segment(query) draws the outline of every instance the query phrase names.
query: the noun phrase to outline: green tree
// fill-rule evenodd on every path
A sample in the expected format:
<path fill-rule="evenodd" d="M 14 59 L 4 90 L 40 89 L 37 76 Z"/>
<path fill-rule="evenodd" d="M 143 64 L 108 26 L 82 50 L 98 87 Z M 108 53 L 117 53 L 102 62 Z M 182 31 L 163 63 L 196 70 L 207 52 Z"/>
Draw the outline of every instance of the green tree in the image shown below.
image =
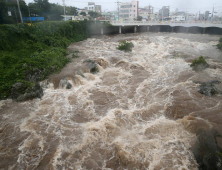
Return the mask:
<path fill-rule="evenodd" d="M 48 13 L 49 19 L 50 20 L 56 21 L 57 19 L 57 21 L 62 20 L 62 18 L 64 17 L 60 16 L 64 14 L 64 7 L 56 4 L 51 4 L 51 7 L 49 15 Z"/>
<path fill-rule="evenodd" d="M 135 19 L 138 21 L 142 21 L 143 17 L 141 16 L 139 16 Z"/>
<path fill-rule="evenodd" d="M 89 14 L 91 18 L 96 18 L 102 15 L 98 13 L 93 11 L 89 11 L 88 14 Z"/>
<path fill-rule="evenodd" d="M 17 2 L 13 0 L 9 0 L 5 1 L 6 0 L 0 0 L 0 24 L 10 24 L 17 23 L 18 20 L 20 23 L 20 17 L 18 11 L 18 7 Z M 20 7 L 23 18 L 24 17 L 28 16 L 28 9 L 26 4 L 24 0 L 19 0 Z M 11 16 L 8 15 L 9 10 L 11 12 Z"/>
<path fill-rule="evenodd" d="M 85 16 L 86 16 L 86 12 L 83 12 L 83 11 L 79 14 Z"/>
<path fill-rule="evenodd" d="M 3 23 L 7 22 L 7 5 L 5 1 L 0 0 L 0 24 L 5 24 Z"/>
<path fill-rule="evenodd" d="M 68 15 L 73 15 L 77 16 L 78 15 L 78 11 L 76 7 L 71 7 L 70 5 L 71 10 L 70 8 L 70 14 Z"/>

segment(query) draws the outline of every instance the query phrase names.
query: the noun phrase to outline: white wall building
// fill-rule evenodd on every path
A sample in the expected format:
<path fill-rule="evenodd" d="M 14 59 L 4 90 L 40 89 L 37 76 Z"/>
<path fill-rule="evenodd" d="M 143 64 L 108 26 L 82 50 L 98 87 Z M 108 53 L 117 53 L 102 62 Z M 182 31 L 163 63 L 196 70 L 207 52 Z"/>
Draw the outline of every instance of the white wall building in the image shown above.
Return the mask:
<path fill-rule="evenodd" d="M 128 3 L 123 3 L 121 4 L 119 14 L 120 20 L 132 20 L 136 19 L 139 13 L 139 9 L 138 11 L 139 5 L 139 1 L 136 1 L 134 0 Z"/>
<path fill-rule="evenodd" d="M 88 6 L 86 8 L 87 10 L 96 12 L 101 13 L 102 11 L 101 5 L 95 5 L 95 3 L 93 2 L 88 2 Z"/>

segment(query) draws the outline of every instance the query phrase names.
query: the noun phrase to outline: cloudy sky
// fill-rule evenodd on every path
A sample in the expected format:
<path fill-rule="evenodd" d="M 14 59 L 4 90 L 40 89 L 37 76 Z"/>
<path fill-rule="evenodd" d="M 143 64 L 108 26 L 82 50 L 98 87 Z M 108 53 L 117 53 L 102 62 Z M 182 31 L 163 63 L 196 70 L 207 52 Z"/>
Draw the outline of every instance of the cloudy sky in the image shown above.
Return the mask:
<path fill-rule="evenodd" d="M 213 5 L 215 6 L 215 10 L 221 17 L 222 13 L 222 0 L 139 0 L 139 7 L 143 7 L 149 5 L 149 4 L 153 6 L 155 12 L 159 10 L 162 6 L 170 6 L 171 11 L 175 11 L 176 7 L 177 8 L 181 11 L 185 11 L 195 13 L 208 11 L 206 10 L 212 11 L 213 7 Z M 115 3 L 117 0 L 65 0 L 65 4 L 68 6 L 74 6 L 78 8 L 82 8 L 86 7 L 88 2 L 94 2 L 99 5 L 102 5 L 102 11 L 106 10 L 111 11 L 113 11 L 117 9 L 117 4 Z M 62 5 L 62 0 L 49 0 L 50 3 L 54 3 Z M 132 0 L 119 0 L 121 2 L 129 2 Z M 34 1 L 32 0 L 24 0 L 28 3 Z"/>

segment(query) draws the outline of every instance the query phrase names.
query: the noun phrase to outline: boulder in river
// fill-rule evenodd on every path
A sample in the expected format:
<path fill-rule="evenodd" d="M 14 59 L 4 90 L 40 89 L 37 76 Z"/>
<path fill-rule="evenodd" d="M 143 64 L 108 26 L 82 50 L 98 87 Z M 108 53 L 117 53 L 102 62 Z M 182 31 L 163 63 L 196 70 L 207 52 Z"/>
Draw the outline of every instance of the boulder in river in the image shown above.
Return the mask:
<path fill-rule="evenodd" d="M 212 96 L 217 94 L 220 93 L 219 91 L 215 86 L 215 84 L 220 84 L 221 82 L 217 80 L 213 80 L 211 81 L 202 83 L 199 87 L 200 89 L 198 92 L 207 96 Z"/>
<path fill-rule="evenodd" d="M 43 90 L 39 84 L 40 83 L 34 83 L 34 85 L 30 86 L 26 85 L 28 84 L 23 82 L 19 82 L 17 83 L 12 86 L 11 93 L 11 98 L 14 100 L 19 101 L 23 101 L 32 99 L 37 98 L 41 98 L 43 95 Z"/>
<path fill-rule="evenodd" d="M 199 170 L 222 170 L 222 158 L 220 154 L 222 151 L 222 149 L 218 146 L 216 138 L 219 137 L 221 137 L 216 130 L 212 129 L 210 130 L 201 130 L 197 132 L 197 141 L 193 147 L 191 149 L 195 157 L 197 162 L 199 165 Z"/>

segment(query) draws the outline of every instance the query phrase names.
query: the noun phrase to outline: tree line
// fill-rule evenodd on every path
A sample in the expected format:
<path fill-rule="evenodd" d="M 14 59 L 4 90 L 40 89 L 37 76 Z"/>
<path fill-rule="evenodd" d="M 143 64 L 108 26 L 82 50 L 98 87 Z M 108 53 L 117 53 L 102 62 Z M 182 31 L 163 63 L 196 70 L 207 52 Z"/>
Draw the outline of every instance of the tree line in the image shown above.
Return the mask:
<path fill-rule="evenodd" d="M 45 20 L 57 21 L 62 19 L 61 15 L 64 15 L 64 6 L 52 3 L 49 3 L 48 0 L 36 0 L 32 3 L 26 4 L 24 0 L 18 0 L 20 5 L 21 12 L 23 17 L 27 17 L 31 16 L 31 17 L 35 16 L 44 17 Z M 17 3 L 16 0 L 0 0 L 0 24 L 11 24 L 20 23 L 21 21 Z M 65 6 L 65 14 L 68 15 L 79 15 L 76 7 L 69 6 Z M 84 13 L 81 14 L 85 15 Z"/>

